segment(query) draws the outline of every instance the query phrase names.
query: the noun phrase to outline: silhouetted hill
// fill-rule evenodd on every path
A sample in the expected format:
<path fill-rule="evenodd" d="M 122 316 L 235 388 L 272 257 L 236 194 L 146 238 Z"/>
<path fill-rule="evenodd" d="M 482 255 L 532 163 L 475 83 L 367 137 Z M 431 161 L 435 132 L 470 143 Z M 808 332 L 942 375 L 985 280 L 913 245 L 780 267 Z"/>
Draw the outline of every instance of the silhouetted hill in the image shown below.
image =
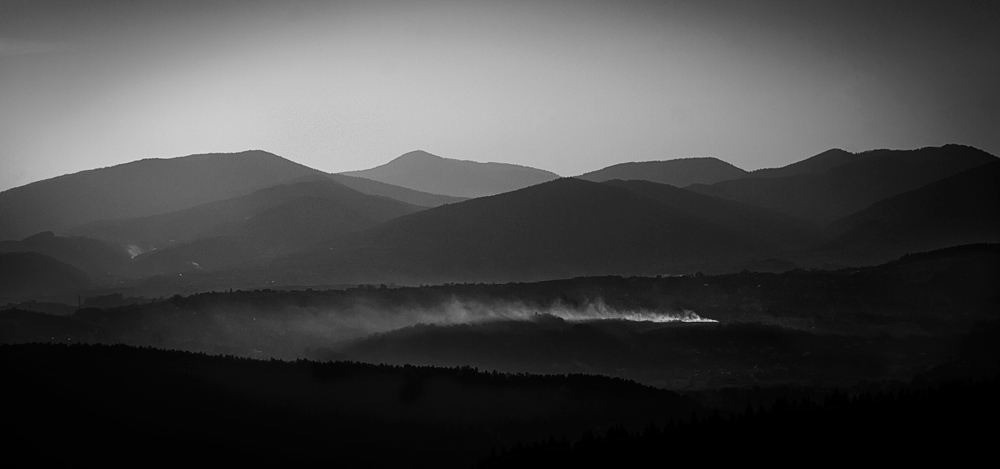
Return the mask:
<path fill-rule="evenodd" d="M 368 227 L 395 217 L 415 212 L 421 208 L 388 198 L 364 194 L 320 176 L 277 185 L 256 191 L 248 195 L 209 203 L 170 213 L 130 219 L 100 221 L 74 228 L 69 231 L 118 243 L 144 252 L 207 237 L 232 236 L 255 241 L 259 249 L 271 242 L 277 249 L 341 233 Z"/>
<path fill-rule="evenodd" d="M 361 177 L 355 177 L 342 174 L 330 174 L 329 178 L 345 186 L 366 194 L 388 197 L 413 205 L 423 207 L 435 207 L 440 205 L 462 201 L 465 197 L 455 197 L 418 191 Z"/>
<path fill-rule="evenodd" d="M 602 182 L 615 179 L 624 180 L 642 180 L 682 187 L 697 183 L 706 184 L 711 184 L 722 181 L 747 177 L 749 173 L 733 165 L 716 158 L 708 157 L 700 158 L 686 158 L 662 161 L 630 162 L 613 165 L 602 169 L 577 176 L 577 178 L 596 182 Z"/>
<path fill-rule="evenodd" d="M 823 248 L 829 250 L 846 250 L 878 257 L 874 261 L 895 257 L 910 252 L 924 251 L 958 245 L 985 242 L 1000 243 L 1000 160 L 962 172 L 918 189 L 880 201 L 863 210 L 831 224 L 827 229 L 836 238 Z"/>
<path fill-rule="evenodd" d="M 415 212 L 421 208 L 388 198 L 364 194 L 327 179 L 317 179 L 269 187 L 246 196 L 215 202 L 176 212 L 137 219 L 100 222 L 81 227 L 82 231 L 127 245 L 140 246 L 145 252 L 134 259 L 135 272 L 145 275 L 194 270 L 211 270 L 248 263 L 337 241 L 344 234 L 368 228 L 392 218 Z"/>
<path fill-rule="evenodd" d="M 782 177 L 760 177 L 726 181 L 710 185 L 692 185 L 687 188 L 700 193 L 748 203 L 798 217 L 804 220 L 823 225 L 863 209 L 880 200 L 910 191 L 968 169 L 997 160 L 995 156 L 972 147 L 956 145 L 946 145 L 942 147 L 929 147 L 916 150 L 873 150 L 864 158 L 823 171 Z"/>
<path fill-rule="evenodd" d="M 206 154 L 167 159 L 147 159 L 110 167 L 79 172 L 29 184 L 0 193 L 0 239 L 19 239 L 33 233 L 49 230 L 56 231 L 98 220 L 138 217 L 170 212 L 213 201 L 245 195 L 255 190 L 304 176 L 326 174 L 263 151 L 248 151 L 228 154 Z"/>
<path fill-rule="evenodd" d="M 342 465 L 352 467 L 469 467 L 478 460 L 488 457 L 492 448 L 547 438 L 575 438 L 584 431 L 618 424 L 637 431 L 647 425 L 709 416 L 709 412 L 691 399 L 624 380 L 598 376 L 544 376 L 500 373 L 463 368 L 400 367 L 341 362 L 256 360 L 120 346 L 18 344 L 0 346 L 0 359 L 5 397 L 13 404 L 5 414 L 5 424 L 19 431 L 5 441 L 41 461 L 62 463 L 133 462 L 148 458 L 179 465 L 193 460 L 245 465 Z"/>
<path fill-rule="evenodd" d="M 831 149 L 806 159 L 778 168 L 768 168 L 756 170 L 749 173 L 753 177 L 782 177 L 821 172 L 849 163 L 877 155 L 873 152 L 852 153 L 839 149 Z"/>
<path fill-rule="evenodd" d="M 34 252 L 46 255 L 84 271 L 96 278 L 123 273 L 128 267 L 130 257 L 126 250 L 106 242 L 81 236 L 65 237 L 56 236 L 51 232 L 43 232 L 31 236 L 19 241 L 0 241 L 0 253 L 11 252 Z"/>
<path fill-rule="evenodd" d="M 478 197 L 508 192 L 555 179 L 560 176 L 550 172 L 524 166 L 501 163 L 482 163 L 471 161 L 443 158 L 420 150 L 407 153 L 383 165 L 371 169 L 341 173 L 342 175 L 360 177 L 433 194 L 440 194 L 456 197 Z"/>
<path fill-rule="evenodd" d="M 669 185 L 637 180 L 630 181 L 612 180 L 604 183 L 609 185 L 616 186 L 725 227 L 752 237 L 764 243 L 770 244 L 779 250 L 795 249 L 811 246 L 819 240 L 817 229 L 793 217 L 751 205 L 701 194 Z"/>
<path fill-rule="evenodd" d="M 0 299 L 21 301 L 36 296 L 56 295 L 71 292 L 78 292 L 91 286 L 90 281 L 86 273 L 66 263 L 45 255 L 32 252 L 11 252 L 0 254 Z"/>
<path fill-rule="evenodd" d="M 672 272 L 687 265 L 722 259 L 729 261 L 770 249 L 767 245 L 742 234 L 620 188 L 570 178 L 566 178 L 499 195 L 480 198 L 433 208 L 388 222 L 364 233 L 343 248 L 290 260 L 296 268 L 311 269 L 332 265 L 338 266 L 337 276 L 351 269 L 374 278 L 404 278 L 416 283 L 446 281 L 497 281 L 524 280 L 594 274 Z"/>

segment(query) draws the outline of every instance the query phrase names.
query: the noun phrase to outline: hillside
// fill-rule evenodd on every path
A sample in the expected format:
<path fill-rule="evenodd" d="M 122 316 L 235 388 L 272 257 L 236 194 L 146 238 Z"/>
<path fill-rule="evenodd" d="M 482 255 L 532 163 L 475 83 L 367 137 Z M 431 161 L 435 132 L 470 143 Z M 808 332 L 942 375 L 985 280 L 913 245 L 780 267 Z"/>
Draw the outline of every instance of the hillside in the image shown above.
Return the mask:
<path fill-rule="evenodd" d="M 338 183 L 365 194 L 388 197 L 402 202 L 421 207 L 434 207 L 448 203 L 452 203 L 466 200 L 462 197 L 455 197 L 418 191 L 361 177 L 350 176 L 343 174 L 328 174 L 329 178 Z"/>
<path fill-rule="evenodd" d="M 130 257 L 125 249 L 103 241 L 80 236 L 66 237 L 57 236 L 50 232 L 42 232 L 23 239 L 19 241 L 0 241 L 0 253 L 17 252 L 33 252 L 46 255 L 86 272 L 93 277 L 98 278 L 119 274 L 127 269 Z"/>
<path fill-rule="evenodd" d="M 342 247 L 334 247 L 329 251 L 289 259 L 288 264 L 274 269 L 302 269 L 341 276 L 353 271 L 360 276 L 406 279 L 411 282 L 526 280 L 596 274 L 648 274 L 669 273 L 711 261 L 732 261 L 772 250 L 769 245 L 669 206 L 616 187 L 569 178 L 565 178 L 500 195 L 475 199 L 430 209 L 394 220 L 357 235 Z M 339 266 L 336 271 L 330 270 L 329 265 Z"/>
<path fill-rule="evenodd" d="M 800 161 L 776 168 L 768 168 L 756 170 L 750 173 L 750 177 L 782 177 L 821 172 L 856 161 L 862 160 L 875 155 L 875 152 L 867 152 L 853 153 L 838 149 L 831 149 Z"/>
<path fill-rule="evenodd" d="M 285 242 L 280 234 L 290 235 L 289 243 L 298 237 L 337 227 L 329 225 L 337 218 L 352 217 L 358 219 L 343 226 L 346 232 L 420 210 L 420 208 L 389 198 L 364 194 L 320 176 L 304 178 L 262 189 L 247 195 L 204 204 L 178 211 L 145 217 L 116 220 L 104 220 L 73 228 L 67 231 L 134 247 L 143 252 L 193 240 L 202 237 L 240 234 L 270 237 L 274 242 Z"/>
<path fill-rule="evenodd" d="M 837 166 L 823 171 L 782 177 L 762 177 L 725 181 L 710 185 L 692 185 L 688 189 L 704 194 L 748 203 L 797 217 L 816 224 L 824 225 L 863 209 L 880 200 L 907 192 L 974 167 L 997 160 L 995 156 L 971 147 L 956 145 L 946 145 L 942 147 L 929 147 L 916 150 L 874 150 L 864 158 Z"/>
<path fill-rule="evenodd" d="M 84 171 L 41 181 L 0 192 L 0 239 L 19 239 L 37 232 L 61 230 L 93 221 L 146 216 L 179 210 L 205 203 L 245 195 L 255 190 L 304 176 L 325 174 L 262 150 L 227 154 L 205 154 L 166 159 L 147 159 L 105 168 Z"/>
<path fill-rule="evenodd" d="M 47 296 L 78 292 L 91 287 L 91 283 L 86 273 L 66 263 L 45 255 L 32 252 L 11 252 L 0 254 L 0 301 L 19 301 Z"/>
<path fill-rule="evenodd" d="M 701 158 L 687 158 L 661 161 L 631 162 L 618 164 L 577 176 L 577 178 L 596 182 L 602 182 L 612 180 L 642 180 L 680 187 L 684 187 L 692 184 L 711 184 L 722 181 L 747 177 L 749 173 L 733 165 L 716 158 L 705 157 Z"/>
<path fill-rule="evenodd" d="M 386 164 L 366 170 L 346 172 L 341 175 L 360 177 L 433 194 L 440 194 L 453 197 L 476 197 L 492 195 L 519 189 L 555 179 L 560 176 L 550 172 L 524 166 L 501 163 L 482 163 L 471 161 L 444 158 L 422 151 L 413 151 L 400 156 Z"/>
<path fill-rule="evenodd" d="M 257 261 L 334 242 L 345 234 L 372 227 L 389 219 L 415 212 L 422 208 L 384 197 L 366 195 L 326 179 L 318 179 L 275 186 L 241 197 L 207 204 L 174 213 L 136 219 L 91 224 L 80 229 L 98 236 L 102 236 L 145 251 L 134 259 L 134 272 L 145 275 L 194 270 L 213 270 Z"/>
<path fill-rule="evenodd" d="M 993 243 L 1000 242 L 1000 160 L 968 170 L 913 191 L 880 201 L 863 210 L 831 224 L 827 230 L 834 239 L 823 248 L 827 250 L 844 250 L 878 256 L 881 260 L 911 252 L 923 251 L 964 244 L 987 242 Z"/>
<path fill-rule="evenodd" d="M 633 193 L 650 199 L 752 237 L 763 243 L 771 244 L 778 250 L 796 249 L 811 246 L 819 240 L 818 230 L 811 226 L 792 217 L 751 205 L 701 194 L 689 190 L 647 181 L 630 181 L 612 180 L 604 183 L 625 189 Z"/>

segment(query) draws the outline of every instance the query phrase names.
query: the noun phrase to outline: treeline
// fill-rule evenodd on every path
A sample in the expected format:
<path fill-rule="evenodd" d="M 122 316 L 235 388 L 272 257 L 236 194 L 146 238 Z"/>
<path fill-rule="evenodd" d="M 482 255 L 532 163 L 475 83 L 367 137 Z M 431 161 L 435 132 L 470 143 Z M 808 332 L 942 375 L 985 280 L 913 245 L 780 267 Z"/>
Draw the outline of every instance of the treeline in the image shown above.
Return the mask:
<path fill-rule="evenodd" d="M 432 462 L 439 467 L 469 466 L 488 456 L 490 448 L 553 434 L 568 438 L 589 429 L 620 423 L 636 429 L 651 421 L 662 423 L 691 414 L 709 415 L 698 403 L 677 394 L 620 379 L 580 375 L 545 376 L 478 371 L 474 369 L 376 365 L 362 363 L 260 360 L 114 345 L 21 344 L 0 346 L 0 368 L 7 407 L 4 425 L 15 433 L 5 441 L 12 457 L 21 455 L 37 462 L 191 463 L 196 462 L 252 463 L 346 463 L 351 465 L 394 467 Z"/>
<path fill-rule="evenodd" d="M 822 401 L 778 399 L 770 408 L 747 406 L 744 412 L 722 417 L 717 411 L 706 419 L 693 415 L 688 420 L 672 421 L 662 427 L 652 424 L 638 431 L 615 425 L 602 434 L 587 431 L 576 442 L 555 437 L 493 450 L 490 457 L 480 463 L 481 468 L 534 467 L 667 466 L 679 463 L 732 464 L 867 464 L 890 463 L 894 465 L 937 461 L 949 464 L 974 463 L 991 456 L 995 438 L 993 426 L 1000 416 L 1000 405 L 996 400 L 1000 387 L 997 376 L 987 380 L 951 382 L 937 387 L 906 387 L 896 392 L 867 392 L 852 396 L 840 390 Z"/>

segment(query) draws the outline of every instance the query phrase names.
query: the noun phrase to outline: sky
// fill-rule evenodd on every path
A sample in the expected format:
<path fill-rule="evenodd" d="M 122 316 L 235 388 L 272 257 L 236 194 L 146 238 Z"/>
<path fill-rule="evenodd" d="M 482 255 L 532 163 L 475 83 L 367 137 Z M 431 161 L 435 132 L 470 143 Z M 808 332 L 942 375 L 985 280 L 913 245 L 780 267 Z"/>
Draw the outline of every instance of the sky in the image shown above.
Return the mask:
<path fill-rule="evenodd" d="M 572 176 L 621 162 L 713 155 L 748 170 L 781 166 L 830 149 L 916 148 L 951 143 L 969 144 L 1000 156 L 1000 1 L 766 1 L 408 1 L 404 2 L 288 0 L 284 1 L 138 0 L 100 1 L 0 0 L 0 190 L 68 173 L 142 159 L 261 149 L 327 172 L 367 169 L 418 148 L 448 158 L 521 164 Z"/>

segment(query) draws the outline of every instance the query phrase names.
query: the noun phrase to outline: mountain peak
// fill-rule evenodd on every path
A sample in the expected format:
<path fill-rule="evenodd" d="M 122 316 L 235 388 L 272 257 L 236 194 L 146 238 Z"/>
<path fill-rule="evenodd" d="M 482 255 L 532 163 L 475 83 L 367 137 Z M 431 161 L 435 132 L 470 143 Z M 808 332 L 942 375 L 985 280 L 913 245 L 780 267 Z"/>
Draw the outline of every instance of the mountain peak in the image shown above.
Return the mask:
<path fill-rule="evenodd" d="M 553 173 L 525 166 L 503 163 L 485 163 L 440 157 L 422 150 L 416 150 L 404 154 L 382 165 L 370 169 L 340 173 L 344 175 L 359 177 L 423 192 L 459 197 L 476 197 L 492 195 L 519 189 L 560 177 Z"/>
<path fill-rule="evenodd" d="M 445 158 L 432 154 L 423 150 L 418 149 L 405 153 L 394 159 L 391 161 L 427 160 L 444 160 Z"/>
<path fill-rule="evenodd" d="M 747 172 L 731 164 L 714 157 L 689 157 L 677 159 L 620 163 L 595 171 L 578 176 L 579 178 L 595 182 L 602 182 L 610 180 L 643 180 L 680 187 L 684 187 L 693 184 L 711 184 L 716 182 L 747 177 Z"/>

